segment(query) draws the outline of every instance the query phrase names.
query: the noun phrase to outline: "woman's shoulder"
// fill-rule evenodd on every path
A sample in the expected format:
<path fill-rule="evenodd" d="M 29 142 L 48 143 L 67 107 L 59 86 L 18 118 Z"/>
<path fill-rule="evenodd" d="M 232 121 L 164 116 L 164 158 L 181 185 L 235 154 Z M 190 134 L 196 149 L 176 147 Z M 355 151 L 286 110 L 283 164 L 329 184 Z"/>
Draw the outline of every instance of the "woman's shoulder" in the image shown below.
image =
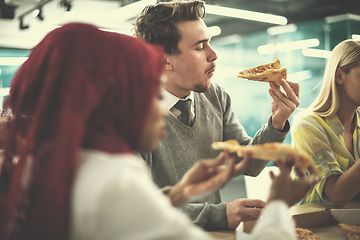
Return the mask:
<path fill-rule="evenodd" d="M 108 163 L 108 164 L 129 163 L 134 163 L 132 162 L 138 163 L 142 162 L 140 157 L 134 154 L 130 153 L 110 153 L 98 150 L 92 149 L 81 149 L 79 153 L 79 160 L 82 161 L 94 161 L 99 163 L 100 164 Z"/>
<path fill-rule="evenodd" d="M 132 186 L 136 185 L 140 185 L 145 183 L 151 181 L 151 175 L 144 161 L 137 156 L 132 154 L 111 154 L 96 150 L 80 150 L 79 162 L 74 181 L 74 193 L 75 199 L 81 199 L 85 196 L 91 196 L 93 200 L 91 200 L 97 202 L 99 197 L 114 194 L 112 193 L 115 189 L 120 194 L 131 192 Z"/>
<path fill-rule="evenodd" d="M 147 173 L 146 163 L 138 156 L 133 154 L 112 154 L 101 151 L 95 150 L 81 150 L 79 156 L 79 161 L 78 170 L 80 173 L 85 171 L 87 175 L 90 172 L 94 172 L 94 174 L 108 178 L 112 176 L 118 176 L 123 172 L 132 172 Z"/>
<path fill-rule="evenodd" d="M 307 123 L 318 125 L 323 125 L 325 122 L 325 120 L 320 116 L 316 113 L 312 111 L 310 111 L 306 109 L 303 109 L 298 112 L 298 113 L 294 115 L 293 122 L 294 125 L 306 124 Z"/>

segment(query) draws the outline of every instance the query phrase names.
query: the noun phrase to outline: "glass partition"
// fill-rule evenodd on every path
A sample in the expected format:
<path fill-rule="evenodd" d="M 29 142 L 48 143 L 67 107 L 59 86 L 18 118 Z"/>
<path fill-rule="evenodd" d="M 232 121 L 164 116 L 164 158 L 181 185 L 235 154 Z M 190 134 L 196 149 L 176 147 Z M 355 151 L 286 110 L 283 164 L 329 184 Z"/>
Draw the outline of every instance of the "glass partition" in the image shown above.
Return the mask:
<path fill-rule="evenodd" d="M 266 122 L 271 115 L 271 105 L 272 99 L 268 93 L 269 85 L 265 83 L 250 81 L 236 77 L 238 72 L 243 69 L 274 61 L 275 59 L 279 59 L 282 66 L 288 68 L 288 80 L 300 83 L 300 106 L 295 112 L 302 108 L 307 108 L 317 95 L 326 63 L 326 56 L 310 56 L 312 52 L 308 53 L 305 49 L 323 50 L 321 53 L 327 56 L 332 49 L 340 42 L 351 37 L 355 34 L 360 34 L 360 18 L 357 19 L 358 16 L 346 15 L 341 17 L 336 17 L 293 25 L 289 32 L 274 34 L 275 30 L 281 32 L 281 28 L 268 29 L 268 31 L 258 32 L 253 33 L 243 36 L 238 36 L 234 42 L 229 42 L 227 38 L 222 41 L 221 38 L 216 39 L 211 43 L 214 49 L 218 54 L 217 69 L 213 78 L 213 81 L 224 87 L 231 96 L 233 108 L 240 122 L 245 128 L 250 136 L 254 136 L 256 132 Z M 286 138 L 285 142 L 290 144 L 291 140 L 290 133 Z M 291 123 L 292 117 L 289 118 Z"/>
<path fill-rule="evenodd" d="M 307 108 L 315 97 L 318 91 L 326 61 L 325 57 L 308 56 L 303 49 L 330 50 L 341 41 L 360 34 L 360 16 L 347 14 L 341 16 L 331 17 L 321 20 L 288 25 L 284 27 L 271 28 L 266 31 L 256 32 L 241 36 L 236 34 L 232 36 L 214 38 L 211 44 L 218 54 L 217 65 L 213 81 L 224 87 L 231 96 L 234 110 L 240 122 L 245 128 L 250 136 L 254 136 L 257 130 L 266 122 L 271 115 L 271 104 L 272 100 L 268 92 L 268 84 L 241 79 L 236 77 L 238 72 L 243 69 L 274 61 L 277 57 L 280 61 L 282 66 L 288 68 L 288 80 L 300 83 L 300 108 Z M 13 49 L 5 49 L 0 47 L 0 94 L 6 96 L 12 79 L 21 64 L 29 54 L 31 50 Z M 289 133 L 284 143 L 291 143 L 290 134 Z"/>
<path fill-rule="evenodd" d="M 28 55 L 29 55 L 30 51 L 31 50 L 13 49 L 5 49 L 0 47 L 0 106 L 2 106 L 4 98 L 8 95 L 10 85 L 11 81 L 15 74 L 18 69 L 25 60 Z"/>

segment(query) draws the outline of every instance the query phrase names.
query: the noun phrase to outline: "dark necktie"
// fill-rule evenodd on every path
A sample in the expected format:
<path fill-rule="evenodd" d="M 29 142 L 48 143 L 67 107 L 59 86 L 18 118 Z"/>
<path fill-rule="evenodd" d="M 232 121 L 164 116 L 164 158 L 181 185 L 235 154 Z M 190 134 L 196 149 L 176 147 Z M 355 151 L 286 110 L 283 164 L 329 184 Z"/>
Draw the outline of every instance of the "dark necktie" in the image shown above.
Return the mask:
<path fill-rule="evenodd" d="M 191 99 L 188 99 L 184 101 L 180 100 L 173 106 L 181 112 L 181 113 L 179 117 L 179 120 L 183 123 L 188 126 L 190 126 L 190 116 L 189 118 L 191 103 Z"/>

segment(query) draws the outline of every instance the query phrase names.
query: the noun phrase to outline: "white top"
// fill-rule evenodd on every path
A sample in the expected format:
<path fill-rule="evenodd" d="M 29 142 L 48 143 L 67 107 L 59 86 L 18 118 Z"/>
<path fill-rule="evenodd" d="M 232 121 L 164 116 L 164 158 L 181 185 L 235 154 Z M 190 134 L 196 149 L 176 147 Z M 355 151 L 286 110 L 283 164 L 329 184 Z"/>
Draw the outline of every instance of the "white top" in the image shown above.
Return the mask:
<path fill-rule="evenodd" d="M 123 239 L 129 240 L 138 239 L 194 239 L 198 240 L 205 239 L 212 239 L 209 235 L 198 227 L 192 224 L 188 217 L 183 213 L 172 206 L 169 200 L 156 186 L 153 182 L 144 161 L 136 156 L 129 154 L 109 154 L 95 150 L 82 150 L 79 157 L 79 167 L 75 177 L 72 201 L 72 213 L 71 236 L 71 240 L 89 239 L 100 240 Z"/>
<path fill-rule="evenodd" d="M 285 202 L 278 200 L 274 200 L 267 204 L 263 210 L 260 218 L 254 228 L 249 239 L 254 240 L 296 240 L 295 229 L 295 223 L 293 219 L 289 208 Z"/>

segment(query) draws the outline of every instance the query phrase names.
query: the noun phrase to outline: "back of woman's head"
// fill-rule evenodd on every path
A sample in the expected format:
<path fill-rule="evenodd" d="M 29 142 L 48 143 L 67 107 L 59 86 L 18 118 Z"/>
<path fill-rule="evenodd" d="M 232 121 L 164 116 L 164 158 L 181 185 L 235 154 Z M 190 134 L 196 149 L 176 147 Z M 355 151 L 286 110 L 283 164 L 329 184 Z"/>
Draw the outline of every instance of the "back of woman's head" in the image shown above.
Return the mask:
<path fill-rule="evenodd" d="M 360 65 L 360 41 L 356 41 L 349 39 L 341 42 L 334 48 L 326 66 L 324 74 L 322 86 L 320 91 L 317 97 L 314 102 L 310 105 L 309 110 L 313 111 L 323 117 L 326 117 L 335 115 L 340 105 L 339 86 L 335 79 L 337 69 L 340 68 L 344 73 L 349 73 L 352 68 Z"/>
<path fill-rule="evenodd" d="M 76 23 L 72 23 L 52 31 L 34 48 L 26 62 L 21 66 L 11 84 L 10 94 L 4 105 L 3 115 L 8 115 L 10 120 L 9 129 L 4 135 L 9 139 L 4 140 L 5 157 L 0 176 L 0 239 L 7 239 L 10 233 L 16 233 L 14 238 L 25 239 L 67 239 L 69 227 L 69 206 L 71 185 L 76 168 L 76 159 L 80 148 L 91 148 L 113 153 L 127 153 L 137 149 L 150 105 L 160 85 L 160 77 L 163 67 L 163 55 L 160 49 L 132 37 L 103 31 L 91 25 Z M 23 140 L 20 153 L 17 145 L 19 136 Z M 14 162 L 14 158 L 20 160 Z"/>

